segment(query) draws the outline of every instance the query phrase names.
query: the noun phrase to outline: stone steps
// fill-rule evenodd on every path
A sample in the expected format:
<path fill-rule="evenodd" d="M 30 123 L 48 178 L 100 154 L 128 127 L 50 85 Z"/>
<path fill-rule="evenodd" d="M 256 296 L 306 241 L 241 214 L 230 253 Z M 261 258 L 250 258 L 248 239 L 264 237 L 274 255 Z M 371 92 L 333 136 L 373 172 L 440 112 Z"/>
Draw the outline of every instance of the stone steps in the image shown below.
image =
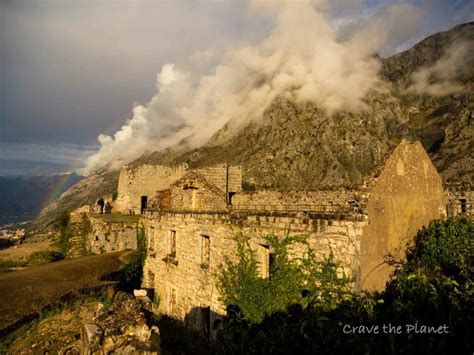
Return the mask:
<path fill-rule="evenodd" d="M 79 232 L 78 228 L 74 228 L 74 224 L 71 229 L 71 232 L 74 233 L 73 236 L 69 238 L 69 247 L 67 255 L 67 258 L 74 258 L 78 257 L 83 256 L 85 255 L 84 250 L 84 241 L 83 236 L 75 233 L 79 233 Z"/>

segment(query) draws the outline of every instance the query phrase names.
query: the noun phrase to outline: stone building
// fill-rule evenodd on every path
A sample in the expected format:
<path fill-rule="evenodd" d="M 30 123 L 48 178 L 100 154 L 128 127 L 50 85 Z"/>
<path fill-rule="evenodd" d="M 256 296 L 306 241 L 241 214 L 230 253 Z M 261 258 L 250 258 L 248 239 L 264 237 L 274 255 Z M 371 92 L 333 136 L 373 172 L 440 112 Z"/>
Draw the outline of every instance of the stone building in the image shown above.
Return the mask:
<path fill-rule="evenodd" d="M 449 217 L 463 215 L 469 218 L 474 222 L 474 192 L 469 184 L 448 184 L 446 188 L 449 200 L 447 208 L 448 215 Z"/>
<path fill-rule="evenodd" d="M 263 237 L 271 233 L 281 236 L 290 228 L 291 233 L 309 235 L 309 244 L 320 258 L 332 252 L 341 264 L 340 272 L 355 278 L 355 290 L 382 290 L 392 270 L 383 261 L 387 254 L 403 259 L 407 244 L 411 241 L 417 230 L 431 220 L 445 216 L 447 200 L 440 177 L 420 143 L 401 142 L 376 175 L 356 190 L 301 192 L 259 191 L 252 193 L 240 192 L 241 170 L 234 166 L 231 175 L 226 165 L 190 171 L 185 168 L 174 170 L 156 167 L 161 171 L 180 171 L 168 174 L 163 182 L 153 182 L 154 189 L 139 191 L 140 181 L 127 175 L 126 185 L 122 179 L 119 193 L 124 211 L 129 209 L 138 213 L 140 197 L 146 195 L 156 202 L 145 210 L 141 220 L 145 227 L 149 248 L 144 270 L 143 286 L 154 290 L 160 301 L 160 311 L 185 320 L 187 324 L 209 335 L 214 320 L 226 312 L 219 300 L 215 276 L 226 256 L 235 253 L 235 236 L 242 232 L 251 237 L 251 245 L 259 259 L 262 277 L 268 276 L 272 258 L 272 247 Z M 295 249 L 292 254 L 297 255 L 305 250 Z M 126 168 L 122 173 L 131 174 Z"/>
<path fill-rule="evenodd" d="M 92 217 L 92 232 L 89 236 L 90 249 L 97 253 L 136 247 L 136 231 L 139 223 L 145 227 L 148 249 L 144 269 L 143 288 L 153 289 L 160 301 L 159 311 L 185 320 L 188 325 L 210 337 L 213 322 L 225 313 L 216 286 L 216 275 L 227 255 L 232 256 L 236 250 L 236 236 L 243 233 L 250 237 L 250 243 L 259 262 L 261 277 L 268 277 L 271 267 L 273 250 L 264 237 L 269 234 L 283 236 L 289 229 L 291 234 L 308 236 L 309 245 L 319 258 L 333 254 L 340 264 L 339 273 L 354 277 L 354 290 L 382 290 L 393 269 L 384 262 L 387 256 L 402 260 L 418 229 L 434 219 L 463 214 L 471 216 L 474 197 L 470 186 L 453 186 L 443 187 L 442 180 L 421 144 L 404 140 L 385 161 L 360 187 L 351 190 L 323 191 L 289 191 L 262 190 L 251 192 L 242 192 L 242 167 L 223 164 L 191 170 L 185 164 L 173 167 L 146 165 L 133 168 L 124 167 L 120 174 L 117 198 L 114 202 L 114 210 L 127 214 L 141 215 L 140 222 L 112 224 Z M 303 246 L 296 246 L 289 253 L 296 257 L 305 251 Z"/>
<path fill-rule="evenodd" d="M 390 255 L 399 260 L 404 259 L 406 247 L 413 239 L 419 229 L 424 225 L 428 225 L 431 220 L 446 216 L 446 208 L 447 200 L 441 178 L 421 144 L 417 142 L 411 144 L 405 141 L 400 144 L 386 161 L 382 170 L 373 187 L 370 188 L 370 195 L 367 206 L 367 212 L 369 223 L 363 230 L 361 241 L 360 268 L 360 288 L 371 291 L 382 289 L 394 268 L 384 263 L 384 257 Z"/>
<path fill-rule="evenodd" d="M 142 214 L 147 208 L 167 207 L 173 193 L 175 197 L 172 201 L 176 204 L 182 204 L 182 208 L 200 209 L 213 202 L 210 194 L 220 198 L 226 204 L 230 204 L 234 195 L 241 191 L 242 179 L 241 166 L 230 166 L 223 164 L 192 170 L 188 169 L 186 164 L 176 166 L 172 167 L 153 165 L 143 165 L 136 168 L 123 167 L 120 173 L 118 187 L 118 195 L 114 205 L 114 210 L 127 214 Z M 214 209 L 215 205 L 207 207 Z"/>
<path fill-rule="evenodd" d="M 88 251 L 95 254 L 99 254 L 137 248 L 137 233 L 138 223 L 130 221 L 119 221 L 115 222 L 105 221 L 102 218 L 89 215 L 89 219 L 91 224 L 91 229 L 87 236 L 88 240 L 87 243 Z"/>

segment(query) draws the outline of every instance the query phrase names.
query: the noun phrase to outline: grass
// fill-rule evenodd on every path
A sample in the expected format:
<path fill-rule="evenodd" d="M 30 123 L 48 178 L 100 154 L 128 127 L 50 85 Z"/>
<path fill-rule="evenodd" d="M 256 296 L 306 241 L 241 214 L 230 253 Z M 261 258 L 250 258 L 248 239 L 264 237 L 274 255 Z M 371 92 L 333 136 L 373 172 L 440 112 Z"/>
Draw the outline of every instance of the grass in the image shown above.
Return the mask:
<path fill-rule="evenodd" d="M 45 250 L 46 251 L 39 251 L 32 254 L 28 257 L 28 264 L 33 265 L 40 265 L 57 261 L 64 259 L 64 255 L 62 252 Z"/>
<path fill-rule="evenodd" d="M 8 348 L 15 340 L 16 339 L 20 337 L 25 336 L 27 332 L 35 327 L 39 324 L 39 320 L 34 320 L 21 326 L 20 328 L 13 332 L 9 334 L 4 338 L 0 340 L 0 354 L 7 354 Z"/>
<path fill-rule="evenodd" d="M 11 260 L 3 260 L 5 261 L 0 261 L 0 274 L 8 272 L 17 267 L 21 267 L 25 266 L 25 263 L 23 262 Z"/>
<path fill-rule="evenodd" d="M 96 302 L 102 302 L 107 309 L 112 303 L 112 299 L 105 296 L 90 296 L 82 298 L 76 300 L 63 302 L 49 309 L 41 311 L 37 319 L 23 325 L 18 329 L 9 334 L 0 341 L 0 354 L 7 354 L 8 348 L 17 338 L 25 336 L 28 331 L 33 330 L 44 320 L 60 314 L 65 311 L 71 311 L 79 308 L 87 303 Z"/>
<path fill-rule="evenodd" d="M 111 213 L 109 214 L 93 214 L 92 217 L 101 219 L 103 221 L 109 223 L 137 223 L 140 219 L 141 215 L 124 215 L 120 213 Z"/>

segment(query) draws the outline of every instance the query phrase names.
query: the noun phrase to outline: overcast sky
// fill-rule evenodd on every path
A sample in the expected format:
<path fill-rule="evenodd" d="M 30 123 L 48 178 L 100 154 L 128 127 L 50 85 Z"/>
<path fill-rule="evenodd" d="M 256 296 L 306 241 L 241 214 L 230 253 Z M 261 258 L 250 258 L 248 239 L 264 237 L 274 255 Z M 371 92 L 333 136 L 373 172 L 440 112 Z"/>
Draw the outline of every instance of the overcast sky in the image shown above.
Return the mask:
<path fill-rule="evenodd" d="M 136 103 L 146 104 L 156 91 L 157 74 L 165 63 L 179 63 L 193 54 L 211 49 L 218 55 L 242 42 L 251 43 L 259 40 L 271 30 L 274 20 L 271 10 L 266 13 L 250 11 L 245 1 L 201 1 L 197 0 L 153 1 L 84 1 L 76 0 L 40 1 L 2 0 L 0 7 L 0 54 L 1 58 L 0 97 L 0 175 L 9 173 L 5 160 L 22 160 L 62 164 L 61 170 L 78 168 L 86 156 L 98 148 L 97 136 L 102 133 L 112 135 L 129 118 Z M 408 47 L 425 36 L 473 20 L 473 2 L 468 0 L 438 1 L 410 1 L 423 8 L 423 15 L 416 24 L 396 31 L 380 51 L 384 57 Z M 330 11 L 331 21 L 342 38 L 361 23 L 376 20 L 379 9 L 396 2 L 378 0 L 332 0 Z M 400 19 L 404 25 L 407 19 Z"/>

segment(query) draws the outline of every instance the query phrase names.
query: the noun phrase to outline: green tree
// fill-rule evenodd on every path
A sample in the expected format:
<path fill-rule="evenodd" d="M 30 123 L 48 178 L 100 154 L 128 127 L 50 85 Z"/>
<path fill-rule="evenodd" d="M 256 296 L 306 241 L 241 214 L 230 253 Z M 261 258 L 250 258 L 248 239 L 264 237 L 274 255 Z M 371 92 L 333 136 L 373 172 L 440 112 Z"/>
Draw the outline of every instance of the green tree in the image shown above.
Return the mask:
<path fill-rule="evenodd" d="M 137 229 L 137 249 L 126 254 L 123 258 L 123 264 L 118 276 L 122 289 L 129 291 L 141 287 L 141 283 L 143 276 L 143 269 L 147 253 L 147 245 L 145 231 L 145 227 L 141 226 Z"/>
<path fill-rule="evenodd" d="M 216 353 L 229 354 L 256 353 L 341 354 L 444 354 L 454 350 L 458 353 L 471 353 L 474 348 L 472 329 L 474 322 L 473 252 L 474 242 L 474 224 L 465 218 L 452 218 L 447 220 L 434 221 L 418 232 L 413 247 L 408 250 L 406 261 L 400 264 L 382 293 L 353 295 L 349 297 L 337 297 L 333 303 L 328 297 L 335 292 L 322 293 L 319 297 L 327 301 L 311 302 L 304 308 L 305 301 L 290 306 L 286 309 L 266 315 L 261 323 L 252 322 L 245 312 L 228 306 L 228 315 L 219 332 L 214 346 Z M 389 324 L 402 327 L 402 334 L 380 332 L 376 334 L 364 332 L 347 334 L 343 332 L 343 326 L 381 326 Z M 437 329 L 446 326 L 447 333 L 408 333 L 405 325 L 416 325 L 420 330 L 422 326 Z M 328 275 L 336 276 L 330 262 Z M 329 278 L 328 285 L 334 285 Z"/>
<path fill-rule="evenodd" d="M 59 238 L 56 239 L 55 243 L 56 247 L 60 250 L 63 255 L 66 256 L 69 248 L 69 241 L 70 233 L 69 229 L 71 217 L 69 210 L 64 210 L 55 221 L 54 225 L 60 231 Z"/>
<path fill-rule="evenodd" d="M 265 236 L 266 241 L 273 251 L 273 262 L 270 266 L 270 277 L 262 278 L 259 273 L 259 263 L 250 245 L 250 237 L 241 234 L 236 237 L 237 247 L 237 259 L 227 255 L 217 277 L 218 281 L 217 286 L 221 295 L 221 300 L 226 306 L 231 305 L 238 307 L 243 318 L 254 323 L 259 323 L 267 316 L 279 311 L 284 311 L 289 305 L 299 304 L 306 308 L 309 304 L 318 304 L 329 309 L 333 307 L 341 300 L 349 296 L 350 292 L 350 279 L 346 277 L 338 277 L 337 272 L 338 264 L 331 255 L 323 260 L 319 260 L 307 243 L 307 236 L 291 236 L 288 232 L 284 237 L 280 238 L 274 235 Z M 289 249 L 297 244 L 303 246 L 307 251 L 300 257 L 289 257 Z"/>

